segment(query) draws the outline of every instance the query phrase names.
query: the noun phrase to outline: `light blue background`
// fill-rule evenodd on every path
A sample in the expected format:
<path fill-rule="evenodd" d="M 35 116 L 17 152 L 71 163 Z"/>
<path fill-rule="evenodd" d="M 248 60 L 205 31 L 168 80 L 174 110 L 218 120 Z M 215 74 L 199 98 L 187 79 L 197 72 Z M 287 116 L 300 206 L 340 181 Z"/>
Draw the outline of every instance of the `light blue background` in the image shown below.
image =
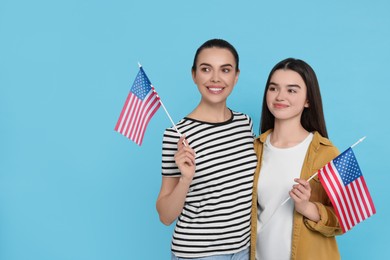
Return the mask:
<path fill-rule="evenodd" d="M 328 129 L 331 139 L 342 151 L 363 136 L 368 136 L 355 150 L 378 213 L 337 239 L 343 259 L 383 259 L 390 256 L 388 248 L 389 187 L 389 118 L 390 4 L 387 0 L 273 1 L 240 1 L 216 0 L 190 1 L 62 0 L 0 0 L 0 260 L 44 260 L 169 259 L 172 228 L 160 224 L 154 203 L 160 189 L 161 143 L 163 130 L 171 124 L 161 108 L 151 120 L 142 147 L 138 146 L 113 130 L 129 90 L 138 70 L 137 61 L 141 62 L 174 120 L 178 121 L 198 104 L 199 95 L 189 73 L 196 48 L 208 39 L 218 37 L 228 40 L 238 49 L 241 60 L 241 73 L 239 81 L 229 101 L 229 108 L 247 113 L 253 118 L 257 134 L 264 85 L 270 69 L 281 59 L 294 57 L 306 60 L 317 72 L 322 92 Z"/>

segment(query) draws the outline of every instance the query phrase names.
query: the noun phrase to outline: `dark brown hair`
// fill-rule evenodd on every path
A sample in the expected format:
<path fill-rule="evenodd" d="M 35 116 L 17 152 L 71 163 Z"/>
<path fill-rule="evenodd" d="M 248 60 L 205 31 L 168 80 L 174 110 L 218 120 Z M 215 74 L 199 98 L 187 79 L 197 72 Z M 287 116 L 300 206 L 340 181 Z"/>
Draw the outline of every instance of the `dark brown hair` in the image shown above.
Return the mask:
<path fill-rule="evenodd" d="M 281 69 L 286 70 L 291 70 L 297 72 L 301 76 L 307 87 L 307 99 L 310 107 L 305 108 L 301 117 L 301 124 L 309 132 L 317 131 L 324 137 L 328 138 L 323 110 L 322 102 L 318 80 L 314 70 L 305 62 L 301 60 L 292 58 L 288 58 L 281 61 L 273 67 L 268 77 L 264 92 L 260 125 L 260 134 L 274 127 L 275 118 L 274 117 L 267 107 L 266 96 L 271 78 L 274 72 Z"/>
<path fill-rule="evenodd" d="M 195 55 L 192 68 L 192 72 L 195 72 L 196 70 L 196 65 L 198 56 L 200 52 L 204 49 L 209 48 L 214 48 L 212 47 L 226 49 L 230 51 L 234 57 L 236 62 L 236 72 L 239 71 L 239 57 L 238 53 L 234 47 L 228 42 L 226 40 L 220 39 L 211 39 L 202 44 L 197 50 Z"/>

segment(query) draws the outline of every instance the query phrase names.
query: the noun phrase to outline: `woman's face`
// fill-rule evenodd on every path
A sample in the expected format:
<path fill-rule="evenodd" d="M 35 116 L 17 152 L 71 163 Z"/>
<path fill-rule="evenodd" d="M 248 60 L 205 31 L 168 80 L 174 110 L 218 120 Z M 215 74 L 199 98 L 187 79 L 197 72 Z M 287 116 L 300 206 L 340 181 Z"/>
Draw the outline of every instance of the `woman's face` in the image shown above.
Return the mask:
<path fill-rule="evenodd" d="M 300 121 L 302 113 L 305 107 L 310 107 L 307 98 L 307 87 L 301 76 L 297 72 L 290 70 L 279 69 L 275 71 L 271 77 L 268 87 L 266 95 L 266 100 L 268 108 L 275 118 L 275 120 L 296 120 Z"/>
<path fill-rule="evenodd" d="M 199 54 L 197 58 L 196 70 L 192 72 L 193 81 L 197 85 L 202 97 L 202 102 L 213 103 L 224 103 L 232 91 L 238 79 L 239 71 L 236 71 L 236 63 L 233 54 L 227 49 L 213 47 L 215 48 L 207 48 L 202 50 Z"/>

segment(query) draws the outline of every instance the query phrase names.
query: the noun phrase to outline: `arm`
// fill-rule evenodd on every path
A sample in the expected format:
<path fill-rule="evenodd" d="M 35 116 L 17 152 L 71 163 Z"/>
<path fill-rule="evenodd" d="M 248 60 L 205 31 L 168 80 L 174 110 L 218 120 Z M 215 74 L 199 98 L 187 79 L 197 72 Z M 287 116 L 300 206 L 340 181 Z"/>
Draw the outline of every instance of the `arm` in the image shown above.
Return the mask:
<path fill-rule="evenodd" d="M 175 155 L 175 161 L 181 173 L 181 177 L 163 177 L 161 189 L 156 203 L 156 206 L 161 222 L 166 225 L 170 225 L 180 214 L 182 212 L 187 194 L 195 172 L 195 155 L 194 151 L 188 145 L 186 146 L 183 145 L 184 140 L 184 136 L 179 139 L 178 144 L 178 151 Z"/>

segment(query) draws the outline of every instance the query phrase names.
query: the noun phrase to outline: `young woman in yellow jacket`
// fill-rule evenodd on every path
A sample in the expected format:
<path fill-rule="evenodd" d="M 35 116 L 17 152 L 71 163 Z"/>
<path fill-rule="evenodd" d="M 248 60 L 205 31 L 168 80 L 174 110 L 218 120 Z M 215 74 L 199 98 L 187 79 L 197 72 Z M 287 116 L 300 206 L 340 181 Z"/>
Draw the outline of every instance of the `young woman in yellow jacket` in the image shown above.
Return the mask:
<path fill-rule="evenodd" d="M 315 72 L 305 61 L 289 58 L 277 63 L 269 74 L 264 94 L 261 121 L 261 134 L 255 141 L 255 149 L 258 159 L 258 165 L 255 173 L 252 205 L 251 252 L 251 259 L 264 260 L 272 260 L 295 259 L 299 260 L 312 259 L 340 259 L 335 236 L 342 233 L 341 229 L 330 200 L 317 177 L 308 182 L 306 180 L 339 154 L 338 150 L 328 139 L 319 86 Z M 281 205 L 288 198 L 287 202 Z"/>

